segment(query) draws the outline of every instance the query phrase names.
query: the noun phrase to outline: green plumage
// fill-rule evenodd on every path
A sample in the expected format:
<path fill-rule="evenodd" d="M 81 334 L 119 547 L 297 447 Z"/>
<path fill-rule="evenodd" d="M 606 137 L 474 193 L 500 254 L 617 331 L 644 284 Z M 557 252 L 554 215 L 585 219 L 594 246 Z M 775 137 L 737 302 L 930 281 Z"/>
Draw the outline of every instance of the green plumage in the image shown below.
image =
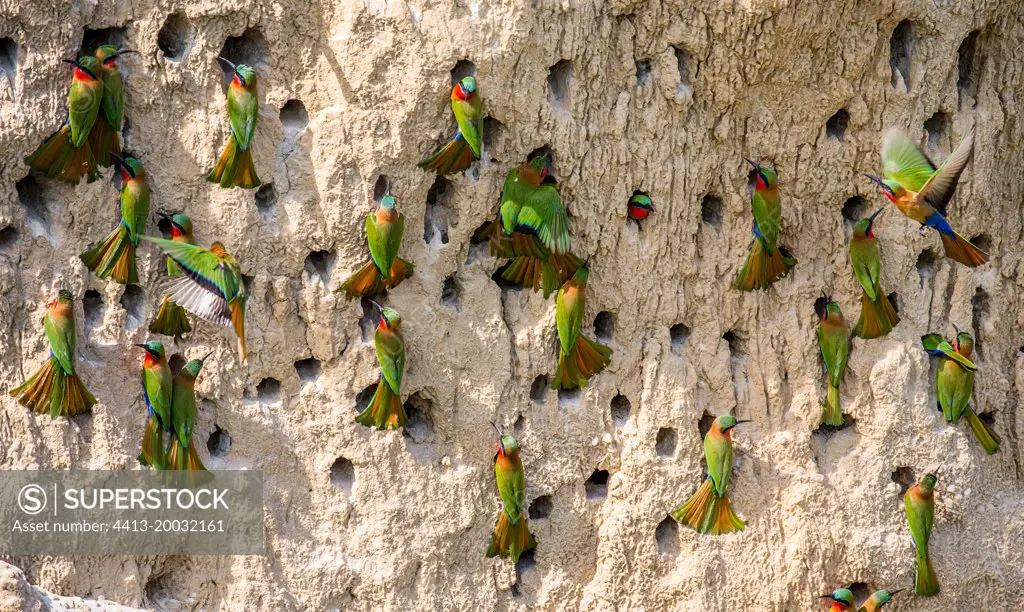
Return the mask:
<path fill-rule="evenodd" d="M 124 106 L 124 88 L 122 78 L 119 71 L 114 64 L 102 70 L 102 78 L 104 86 L 102 102 L 102 117 L 114 132 L 120 132 L 123 122 Z M 102 62 L 104 59 L 118 56 L 119 52 L 118 47 L 111 45 L 103 45 L 96 50 L 97 59 Z M 98 155 L 106 152 L 98 152 L 94 153 Z"/>
<path fill-rule="evenodd" d="M 73 317 L 54 317 L 48 312 L 44 317 L 44 332 L 50 346 L 51 352 L 66 375 L 74 374 L 74 364 L 76 345 L 75 323 Z"/>
<path fill-rule="evenodd" d="M 712 481 L 715 493 L 720 497 L 726 496 L 729 482 L 731 478 L 733 453 L 731 440 L 728 436 L 717 433 L 713 435 L 705 435 L 703 443 L 703 449 L 710 477 Z M 737 424 L 737 420 L 732 415 L 722 415 L 718 417 L 720 431 L 728 431 Z"/>
<path fill-rule="evenodd" d="M 148 409 L 148 419 L 139 456 L 140 464 L 150 465 L 159 470 L 167 470 L 166 451 L 162 434 L 171 430 L 172 401 L 173 397 L 172 377 L 163 345 L 156 341 L 150 341 L 144 344 L 135 345 L 144 349 L 146 355 L 142 367 L 142 380 L 144 399 Z"/>
<path fill-rule="evenodd" d="M 817 335 L 820 352 L 828 374 L 828 395 L 823 408 L 822 423 L 833 426 L 841 426 L 844 422 L 840 401 L 839 387 L 846 368 L 849 355 L 849 340 L 847 326 L 837 303 L 830 300 L 825 306 L 817 331 Z"/>
<path fill-rule="evenodd" d="M 372 211 L 366 216 L 365 227 L 368 245 L 372 259 L 380 274 L 384 278 L 390 277 L 391 269 L 400 249 L 404 231 L 404 215 L 395 211 L 395 198 L 389 195 L 382 197 L 380 215 L 376 209 Z"/>
<path fill-rule="evenodd" d="M 196 245 L 147 236 L 141 237 L 156 245 L 192 278 L 201 277 L 205 282 L 200 284 L 211 284 L 227 302 L 238 299 L 246 299 L 245 290 L 240 267 L 232 256 L 226 254 L 218 255 L 213 248 L 209 249 Z"/>
<path fill-rule="evenodd" d="M 376 352 L 383 376 L 394 394 L 400 396 L 406 356 L 404 340 L 399 327 L 401 320 L 399 313 L 391 308 L 384 308 L 380 315 L 386 320 L 386 324 L 377 328 L 374 338 Z"/>
<path fill-rule="evenodd" d="M 862 219 L 854 226 L 854 237 L 850 240 L 849 253 L 852 265 L 856 277 L 864 292 L 873 301 L 878 297 L 878 293 L 881 273 L 881 257 L 877 241 L 873 236 L 869 236 L 870 226 L 870 219 Z"/>
<path fill-rule="evenodd" d="M 934 496 L 933 492 L 936 482 L 936 475 L 927 473 L 918 483 L 908 489 L 904 499 L 908 524 L 916 551 L 917 572 L 915 579 L 915 593 L 920 596 L 930 596 L 938 594 L 940 588 L 929 557 L 929 542 L 934 520 Z"/>
<path fill-rule="evenodd" d="M 71 128 L 71 141 L 76 148 L 82 147 L 86 140 L 96 120 L 103 101 L 104 91 L 103 81 L 99 80 L 101 75 L 102 67 L 100 63 L 95 57 L 86 56 L 78 59 L 78 66 L 89 71 L 96 80 L 84 80 L 74 79 L 69 93 L 69 116 L 68 121 Z"/>
<path fill-rule="evenodd" d="M 258 96 L 255 88 L 256 74 L 252 68 L 246 65 L 239 64 L 236 69 L 236 74 L 244 79 L 244 82 L 251 86 L 237 86 L 233 84 L 228 87 L 227 100 L 229 119 L 233 135 L 240 150 L 248 150 L 252 142 L 258 117 Z"/>
<path fill-rule="evenodd" d="M 543 244 L 553 252 L 559 254 L 567 253 L 570 247 L 569 232 L 569 220 L 557 189 L 554 185 L 541 185 L 532 192 L 525 200 L 518 214 L 518 227 L 527 228 L 536 234 Z"/>
<path fill-rule="evenodd" d="M 774 170 L 765 166 L 758 166 L 758 173 L 763 176 L 760 180 L 766 183 L 766 187 L 755 190 L 751 200 L 751 204 L 753 215 L 759 229 L 763 247 L 769 255 L 774 255 L 778 242 L 782 216 L 781 199 L 777 186 L 777 176 Z"/>
<path fill-rule="evenodd" d="M 525 472 L 521 462 L 509 462 L 511 466 L 502 465 L 506 462 L 495 461 L 495 475 L 500 497 L 503 505 L 503 510 L 508 516 L 511 523 L 516 524 L 523 518 L 523 505 L 525 498 Z M 512 436 L 504 435 L 501 444 L 505 449 L 506 456 L 514 445 L 517 453 L 519 447 Z"/>
<path fill-rule="evenodd" d="M 560 289 L 556 297 L 556 325 L 559 339 L 562 350 L 566 355 L 570 354 L 580 334 L 585 313 L 586 301 L 585 289 L 590 270 L 585 266 L 581 266 L 567 284 L 572 283 L 572 287 Z"/>
<path fill-rule="evenodd" d="M 459 132 L 469 145 L 476 159 L 481 158 L 483 131 L 482 98 L 476 91 L 476 81 L 471 77 L 466 77 L 461 81 L 461 85 L 464 90 L 473 94 L 466 100 L 452 98 L 452 110 L 458 125 Z M 472 87 L 468 84 L 472 80 Z"/>
<path fill-rule="evenodd" d="M 936 375 L 936 393 L 937 401 L 947 422 L 952 423 L 958 422 L 968 405 L 973 392 L 974 376 L 977 367 L 969 358 L 973 348 L 973 339 L 970 334 L 960 331 L 953 345 L 936 334 L 930 334 L 922 337 L 922 344 L 929 353 L 940 355 L 940 360 Z"/>

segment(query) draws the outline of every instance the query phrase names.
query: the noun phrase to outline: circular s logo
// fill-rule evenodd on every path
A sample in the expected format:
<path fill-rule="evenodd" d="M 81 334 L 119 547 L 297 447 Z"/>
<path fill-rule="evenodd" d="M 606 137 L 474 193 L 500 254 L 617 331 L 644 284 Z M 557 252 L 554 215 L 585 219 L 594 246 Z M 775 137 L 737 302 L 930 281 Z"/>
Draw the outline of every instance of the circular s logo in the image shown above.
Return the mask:
<path fill-rule="evenodd" d="M 23 487 L 20 491 L 18 497 L 18 504 L 20 509 L 25 513 L 29 515 L 35 515 L 45 509 L 47 501 L 47 496 L 45 491 L 41 486 L 34 484 L 30 484 Z"/>

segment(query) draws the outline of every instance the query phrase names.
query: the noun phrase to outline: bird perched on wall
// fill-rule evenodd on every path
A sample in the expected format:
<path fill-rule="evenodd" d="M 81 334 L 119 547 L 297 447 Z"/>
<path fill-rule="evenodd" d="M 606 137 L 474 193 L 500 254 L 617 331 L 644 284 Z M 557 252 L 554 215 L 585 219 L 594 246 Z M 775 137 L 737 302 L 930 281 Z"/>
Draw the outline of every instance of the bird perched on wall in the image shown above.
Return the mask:
<path fill-rule="evenodd" d="M 557 370 L 550 388 L 555 389 L 559 388 L 568 389 L 585 387 L 591 377 L 605 369 L 610 362 L 611 348 L 584 336 L 581 331 L 585 309 L 587 280 L 589 275 L 588 265 L 584 263 L 576 271 L 572 278 L 563 285 L 556 297 L 556 325 L 560 343 Z"/>
<path fill-rule="evenodd" d="M 224 188 L 241 187 L 245 189 L 257 187 L 262 183 L 256 173 L 252 157 L 252 144 L 258 118 L 259 109 L 256 71 L 251 67 L 244 64 L 237 65 L 222 57 L 217 57 L 233 69 L 233 77 L 227 91 L 227 100 L 229 119 L 231 132 L 227 143 L 215 167 L 207 176 L 208 181 L 218 183 Z"/>
<path fill-rule="evenodd" d="M 168 469 L 184 471 L 202 471 L 206 470 L 197 452 L 192 439 L 195 425 L 198 414 L 195 393 L 195 382 L 204 362 L 209 357 L 208 353 L 203 359 L 192 359 L 186 363 L 172 381 L 172 399 L 170 415 L 171 433 L 171 443 L 167 458 Z"/>
<path fill-rule="evenodd" d="M 880 590 L 873 593 L 862 605 L 857 612 L 877 612 L 888 603 L 889 603 L 896 594 L 905 589 L 898 589 L 894 591 Z"/>
<path fill-rule="evenodd" d="M 52 419 L 61 416 L 72 416 L 88 410 L 97 402 L 79 379 L 74 369 L 76 340 L 73 296 L 68 290 L 60 289 L 56 298 L 49 304 L 44 320 L 44 332 L 50 346 L 50 354 L 43 366 L 21 385 L 10 391 L 10 395 L 24 406 L 40 414 L 49 413 Z"/>
<path fill-rule="evenodd" d="M 94 55 L 101 67 L 98 75 L 103 81 L 103 97 L 98 117 L 89 135 L 89 143 L 98 164 L 107 168 L 115 163 L 112 154 L 121 155 L 120 133 L 123 125 L 124 109 L 124 85 L 116 62 L 122 54 L 139 53 L 133 50 L 121 49 L 113 45 L 102 45 L 96 49 Z"/>
<path fill-rule="evenodd" d="M 642 226 L 640 222 L 656 211 L 650 197 L 642 193 L 637 193 L 630 198 L 627 207 L 628 218 L 636 223 L 638 230 L 642 230 Z"/>
<path fill-rule="evenodd" d="M 499 556 L 510 559 L 516 564 L 523 553 L 535 547 L 536 543 L 529 530 L 527 516 L 524 511 L 525 491 L 525 475 L 517 441 L 513 436 L 499 434 L 499 445 L 495 460 L 495 474 L 502 505 L 486 554 L 487 557 Z"/>
<path fill-rule="evenodd" d="M 709 475 L 695 493 L 682 505 L 673 511 L 672 515 L 675 520 L 686 525 L 703 534 L 719 535 L 744 530 L 745 524 L 733 511 L 727 492 L 732 470 L 732 446 L 731 433 L 733 428 L 739 424 L 749 422 L 748 420 L 737 420 L 733 415 L 720 415 L 714 420 L 710 429 L 704 438 L 703 447 Z"/>
<path fill-rule="evenodd" d="M 375 348 L 381 372 L 376 390 L 367 407 L 360 412 L 356 419 L 358 423 L 379 429 L 396 429 L 405 425 L 408 420 L 401 398 L 401 383 L 403 378 L 406 354 L 399 313 L 391 308 L 386 308 L 370 300 L 380 313 L 380 321 L 374 336 Z"/>
<path fill-rule="evenodd" d="M 862 288 L 861 312 L 854 329 L 854 335 L 866 339 L 876 338 L 888 334 L 900 319 L 895 309 L 880 286 L 881 266 L 881 258 L 877 240 L 874 234 L 874 221 L 885 209 L 881 209 L 869 217 L 860 220 L 855 224 L 849 247 L 850 260 L 856 277 Z"/>
<path fill-rule="evenodd" d="M 138 459 L 142 465 L 151 466 L 159 470 L 167 470 L 168 466 L 163 434 L 170 431 L 172 412 L 172 376 L 163 345 L 156 341 L 149 341 L 144 344 L 135 344 L 145 351 L 142 369 L 142 381 L 144 397 L 148 411 L 148 417 Z"/>
<path fill-rule="evenodd" d="M 975 132 L 973 126 L 959 145 L 938 169 L 909 138 L 906 134 L 897 129 L 890 129 L 883 138 L 882 157 L 884 179 L 871 175 L 865 175 L 880 186 L 884 195 L 907 217 L 921 224 L 922 236 L 928 226 L 938 231 L 947 256 L 971 268 L 988 262 L 988 255 L 954 230 L 941 212 L 953 196 L 960 176 L 971 155 Z"/>
<path fill-rule="evenodd" d="M 771 168 L 759 165 L 751 160 L 745 160 L 753 166 L 755 174 L 755 185 L 751 200 L 751 205 L 754 218 L 753 228 L 754 236 L 747 258 L 734 283 L 734 287 L 746 291 L 765 289 L 788 272 L 798 262 L 778 243 L 782 212 L 776 172 Z"/>
<path fill-rule="evenodd" d="M 988 454 L 993 454 L 999 450 L 1001 440 L 980 418 L 970 405 L 970 401 L 973 391 L 975 374 L 977 367 L 971 360 L 974 344 L 972 335 L 959 329 L 954 325 L 957 335 L 951 342 L 944 339 L 938 334 L 930 334 L 922 337 L 922 344 L 929 354 L 940 356 L 940 360 L 936 375 L 936 399 L 946 421 L 951 424 L 956 424 L 962 416 L 966 416 L 970 428 Z"/>
<path fill-rule="evenodd" d="M 934 488 L 938 479 L 936 473 L 930 473 L 923 476 L 918 483 L 908 489 L 904 498 L 906 515 L 916 552 L 915 594 L 921 596 L 932 596 L 939 593 L 940 587 L 929 556 L 929 541 L 933 525 L 934 511 Z"/>
<path fill-rule="evenodd" d="M 820 319 L 817 331 L 818 343 L 828 378 L 828 389 L 826 401 L 823 406 L 822 423 L 832 426 L 842 426 L 844 422 L 840 399 L 839 387 L 845 371 L 849 355 L 849 340 L 847 327 L 839 306 L 832 298 L 825 297 L 826 302 L 819 315 Z"/>
<path fill-rule="evenodd" d="M 412 275 L 414 268 L 412 263 L 398 256 L 404 232 L 404 215 L 397 212 L 395 198 L 388 193 L 382 197 L 380 204 L 368 213 L 365 222 L 365 228 L 370 255 L 370 260 L 344 282 L 335 292 L 345 291 L 348 300 L 360 296 L 372 297 L 393 288 Z"/>
<path fill-rule="evenodd" d="M 68 116 L 65 124 L 56 132 L 45 140 L 36 151 L 24 159 L 27 165 L 44 173 L 47 177 L 77 184 L 84 175 L 90 183 L 98 177 L 95 153 L 90 146 L 88 137 L 95 123 L 103 101 L 104 85 L 101 75 L 102 67 L 98 59 L 91 56 L 85 56 L 75 61 L 63 60 L 73 66 L 73 78 L 69 93 Z"/>
<path fill-rule="evenodd" d="M 853 610 L 855 605 L 855 600 L 851 590 L 844 588 L 840 588 L 827 595 L 822 596 L 820 598 L 832 601 L 828 612 L 844 612 Z"/>
<path fill-rule="evenodd" d="M 248 296 L 239 264 L 220 242 L 214 242 L 209 249 L 183 242 L 143 236 L 144 239 L 157 245 L 179 268 L 184 274 L 173 279 L 169 287 L 170 300 L 201 319 L 217 325 L 232 326 L 238 338 L 238 350 L 241 361 L 247 361 L 244 318 Z"/>
<path fill-rule="evenodd" d="M 180 336 L 191 331 L 191 327 L 184 309 L 170 300 L 170 294 L 165 294 L 158 313 L 149 327 L 150 332 L 170 336 Z M 170 226 L 171 241 L 194 244 L 192 223 L 189 217 L 181 213 L 170 215 L 158 211 L 157 214 L 167 220 Z M 171 257 L 166 257 L 166 269 L 168 277 L 172 279 L 182 274 L 181 268 L 174 261 Z"/>
<path fill-rule="evenodd" d="M 419 167 L 429 170 L 435 170 L 438 174 L 447 175 L 464 170 L 476 159 L 481 159 L 483 132 L 482 100 L 475 77 L 466 76 L 453 87 L 451 95 L 451 108 L 457 122 L 458 128 L 455 137 L 438 151 L 419 162 Z"/>
<path fill-rule="evenodd" d="M 149 210 L 150 190 L 145 170 L 141 162 L 130 156 L 122 158 L 117 153 L 110 153 L 111 157 L 120 165 L 122 173 L 122 183 L 120 194 L 121 222 L 103 241 L 92 246 L 79 257 L 83 263 L 100 278 L 111 278 L 116 282 L 123 284 L 135 284 L 139 283 L 136 259 L 136 250 L 147 221 Z"/>

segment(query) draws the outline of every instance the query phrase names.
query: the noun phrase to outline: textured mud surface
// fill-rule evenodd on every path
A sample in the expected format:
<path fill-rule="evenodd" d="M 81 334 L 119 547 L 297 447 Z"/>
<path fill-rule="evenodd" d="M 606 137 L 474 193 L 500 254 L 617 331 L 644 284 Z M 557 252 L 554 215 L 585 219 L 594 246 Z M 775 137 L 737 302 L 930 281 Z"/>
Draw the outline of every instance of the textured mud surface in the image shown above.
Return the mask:
<path fill-rule="evenodd" d="M 90 276 L 75 256 L 117 223 L 116 190 L 108 179 L 73 187 L 30 176 L 20 160 L 64 120 L 69 75 L 60 60 L 101 42 L 121 43 L 142 53 L 126 57 L 127 146 L 150 170 L 154 210 L 190 214 L 200 243 L 222 240 L 250 279 L 248 367 L 237 363 L 231 331 L 203 324 L 169 351 L 180 360 L 215 351 L 198 380 L 200 454 L 208 467 L 262 469 L 266 475 L 266 557 L 8 558 L 46 591 L 140 607 L 183 609 L 554 609 L 809 610 L 821 593 L 854 581 L 859 591 L 911 586 L 914 556 L 899 492 L 926 470 L 942 466 L 932 547 L 943 593 L 931 602 L 900 596 L 891 610 L 1010 609 L 1024 592 L 1024 536 L 1020 396 L 1024 392 L 1021 156 L 1024 28 L 1013 0 L 649 2 L 383 2 L 66 2 L 39 0 L 0 7 L 0 67 L 15 86 L 0 91 L 0 421 L 0 467 L 133 469 L 145 419 L 136 349 L 161 299 L 162 259 L 148 246 L 140 252 L 141 287 L 126 289 Z M 952 225 L 991 251 L 992 262 L 974 271 L 942 259 L 940 242 L 892 210 L 876 226 L 883 254 L 883 286 L 895 296 L 903 321 L 887 339 L 855 341 L 842 392 L 850 424 L 840 431 L 815 432 L 825 385 L 814 338 L 814 301 L 825 289 L 855 321 L 860 294 L 845 253 L 851 220 L 888 204 L 860 173 L 879 171 L 880 134 L 900 125 L 942 159 L 974 123 L 977 149 L 948 212 Z M 497 264 L 470 238 L 495 207 L 505 171 L 547 146 L 572 219 L 573 250 L 591 258 L 587 330 L 615 348 L 612 365 L 581 393 L 547 391 L 555 361 L 554 301 L 492 281 Z M 409 355 L 404 390 L 414 417 L 404 432 L 378 433 L 353 423 L 358 395 L 377 379 L 368 311 L 329 292 L 367 257 L 361 223 L 385 176 L 407 221 L 402 254 L 416 263 L 416 274 L 388 297 L 403 316 Z M 41 318 L 62 276 L 78 299 L 79 365 L 99 404 L 90 415 L 55 422 L 29 414 L 5 395 L 46 357 Z M 702 477 L 699 422 L 724 411 L 756 422 L 739 428 L 732 494 L 747 531 L 714 540 L 677 527 L 666 514 L 695 490 Z M 1003 438 L 1003 452 L 986 457 L 963 426 L 947 427 L 933 404 L 932 367 L 918 342 L 927 331 L 951 333 L 951 322 L 973 331 L 978 341 L 976 401 Z M 750 241 L 747 167 L 743 155 L 777 167 L 784 196 L 783 241 L 800 261 L 790 276 L 763 294 L 742 294 L 728 288 Z M 254 157 L 265 186 L 258 191 L 223 190 L 202 180 L 227 138 L 225 77 L 216 55 L 256 65 L 262 104 Z M 515 566 L 483 556 L 497 512 L 491 420 L 516 434 L 523 449 L 536 551 Z M 438 181 L 415 165 L 455 130 L 447 105 L 451 69 L 478 76 L 488 116 L 485 159 L 464 176 Z M 624 216 L 633 190 L 648 192 L 658 210 L 639 232 Z"/>

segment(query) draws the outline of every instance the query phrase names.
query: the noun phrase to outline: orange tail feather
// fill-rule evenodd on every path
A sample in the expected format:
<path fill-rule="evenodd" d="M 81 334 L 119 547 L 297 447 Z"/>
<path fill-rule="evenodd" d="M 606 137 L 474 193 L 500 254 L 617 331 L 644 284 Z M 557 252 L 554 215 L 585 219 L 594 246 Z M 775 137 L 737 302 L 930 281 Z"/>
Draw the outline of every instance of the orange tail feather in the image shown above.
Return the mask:
<path fill-rule="evenodd" d="M 96 403 L 96 399 L 88 391 L 75 373 L 69 375 L 65 373 L 56 357 L 51 356 L 38 371 L 21 385 L 10 391 L 10 395 L 23 405 L 39 414 L 49 413 L 53 419 L 59 416 L 72 416 L 87 411 Z"/>
<path fill-rule="evenodd" d="M 609 364 L 612 349 L 595 341 L 580 335 L 574 345 L 568 358 L 560 348 L 558 367 L 551 388 L 559 388 L 568 389 L 585 387 L 591 377 L 600 372 Z"/>
<path fill-rule="evenodd" d="M 108 167 L 112 166 L 114 162 L 113 157 L 109 154 L 112 152 L 120 155 L 122 150 L 118 132 L 108 125 L 104 118 L 100 117 L 96 121 L 93 126 L 88 137 L 89 145 L 93 152 L 97 164 L 103 167 Z"/>
<path fill-rule="evenodd" d="M 116 282 L 122 284 L 138 284 L 138 275 L 135 254 L 135 246 L 131 244 L 127 227 L 122 223 L 102 241 L 80 255 L 82 262 L 101 279 L 110 277 Z"/>
<path fill-rule="evenodd" d="M 207 177 L 208 181 L 218 183 L 224 188 L 241 187 L 247 189 L 257 187 L 262 183 L 256 173 L 251 154 L 251 149 L 240 150 L 232 134 L 218 160 L 217 164 Z"/>
<path fill-rule="evenodd" d="M 234 330 L 238 338 L 238 346 L 240 358 L 242 362 L 247 362 L 247 353 L 245 336 L 244 317 L 244 306 L 239 300 L 235 300 L 230 303 L 231 315 L 231 319 Z"/>
<path fill-rule="evenodd" d="M 195 448 L 194 444 L 190 443 L 187 448 L 182 446 L 176 435 L 172 434 L 173 438 L 167 458 L 168 469 L 183 471 L 207 471 L 201 460 Z"/>
<path fill-rule="evenodd" d="M 414 269 L 414 265 L 410 262 L 400 257 L 396 257 L 391 266 L 389 276 L 384 283 L 385 287 L 389 289 L 396 287 L 403 281 L 412 276 Z"/>
<path fill-rule="evenodd" d="M 428 170 L 435 170 L 438 174 L 447 175 L 467 169 L 475 159 L 472 149 L 461 134 L 432 155 L 419 162 L 419 167 Z"/>
<path fill-rule="evenodd" d="M 162 429 L 158 416 L 154 413 L 149 418 L 144 433 L 138 458 L 141 465 L 148 466 L 152 466 L 159 470 L 163 470 L 167 469 L 167 458 L 163 440 Z"/>
<path fill-rule="evenodd" d="M 396 429 L 407 424 L 408 418 L 399 396 L 395 394 L 383 376 L 381 375 L 377 388 L 369 404 L 356 418 L 356 422 L 369 427 L 374 427 L 378 429 Z"/>
<path fill-rule="evenodd" d="M 899 317 L 891 303 L 880 287 L 876 287 L 877 298 L 874 302 L 862 290 L 861 311 L 860 316 L 854 329 L 854 335 L 864 339 L 872 339 L 887 335 L 900 321 Z"/>
<path fill-rule="evenodd" d="M 718 535 L 744 530 L 745 522 L 735 515 L 727 494 L 719 497 L 713 488 L 713 482 L 709 476 L 702 484 L 694 494 L 681 506 L 672 512 L 673 518 L 679 522 L 688 525 L 699 533 Z"/>
<path fill-rule="evenodd" d="M 501 510 L 488 547 L 487 557 L 499 556 L 509 558 L 516 564 L 522 553 L 535 547 L 536 543 L 528 528 L 526 516 L 521 516 L 518 523 L 512 524 L 505 510 Z"/>
<path fill-rule="evenodd" d="M 796 259 L 785 254 L 781 246 L 776 247 L 774 254 L 768 255 L 761 238 L 755 238 L 752 244 L 744 265 L 739 272 L 733 287 L 746 291 L 766 289 L 774 282 L 787 274 L 790 269 L 797 263 Z"/>
<path fill-rule="evenodd" d="M 25 163 L 31 167 L 44 173 L 49 178 L 77 184 L 83 176 L 87 177 L 88 183 L 94 181 L 98 176 L 95 159 L 87 139 L 81 147 L 76 148 L 71 141 L 70 125 L 65 124 L 62 128 L 46 139 L 34 153 L 25 158 Z"/>
<path fill-rule="evenodd" d="M 951 258 L 958 262 L 971 267 L 975 267 L 983 264 L 987 262 L 989 258 L 987 254 L 978 248 L 960 234 L 954 232 L 953 237 L 940 233 L 946 256 Z"/>
<path fill-rule="evenodd" d="M 186 312 L 182 307 L 170 301 L 168 295 L 165 295 L 158 313 L 149 327 L 150 332 L 170 336 L 179 336 L 191 332 L 191 326 L 188 320 Z"/>
<path fill-rule="evenodd" d="M 384 279 L 371 259 L 346 280 L 334 291 L 337 292 L 345 291 L 347 299 L 357 298 L 363 296 L 371 297 L 380 294 L 384 289 Z"/>

